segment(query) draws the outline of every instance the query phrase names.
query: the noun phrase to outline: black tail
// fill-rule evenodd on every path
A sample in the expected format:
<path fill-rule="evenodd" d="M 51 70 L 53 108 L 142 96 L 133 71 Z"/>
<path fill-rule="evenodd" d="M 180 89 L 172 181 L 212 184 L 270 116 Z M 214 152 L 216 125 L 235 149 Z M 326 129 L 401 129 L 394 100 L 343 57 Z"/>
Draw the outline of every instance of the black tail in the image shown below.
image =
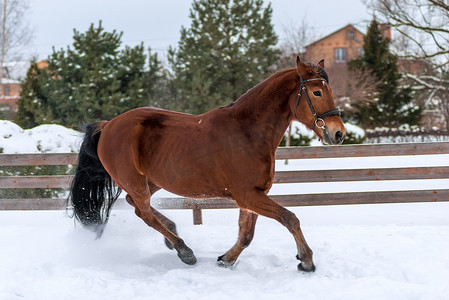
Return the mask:
<path fill-rule="evenodd" d="M 101 237 L 105 226 L 109 218 L 111 208 L 121 193 L 121 189 L 117 186 L 105 169 L 99 159 L 97 152 L 97 148 L 102 129 L 105 122 L 91 123 L 85 127 L 85 136 L 79 152 L 78 163 L 73 181 L 72 182 L 69 200 L 73 206 L 75 218 L 85 227 L 97 233 L 97 238 Z"/>

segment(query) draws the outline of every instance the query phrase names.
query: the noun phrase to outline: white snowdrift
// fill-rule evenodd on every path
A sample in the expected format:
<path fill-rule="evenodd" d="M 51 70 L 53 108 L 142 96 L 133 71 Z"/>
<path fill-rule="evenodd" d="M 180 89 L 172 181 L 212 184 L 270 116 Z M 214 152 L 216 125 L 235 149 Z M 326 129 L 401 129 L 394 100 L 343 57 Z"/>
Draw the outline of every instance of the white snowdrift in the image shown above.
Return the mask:
<path fill-rule="evenodd" d="M 308 129 L 305 125 L 299 122 L 293 120 L 292 124 L 291 135 L 295 138 L 299 138 L 299 135 L 301 135 L 309 138 L 312 139 L 311 144 L 311 146 L 319 146 L 323 145 L 322 142 L 317 139 L 315 134 L 312 130 Z M 365 136 L 365 131 L 360 127 L 356 125 L 349 123 L 344 123 L 344 124 L 347 134 L 351 133 L 357 138 L 361 138 Z"/>
<path fill-rule="evenodd" d="M 4 120 L 0 120 L 0 153 L 10 154 L 23 153 L 57 153 L 78 152 L 83 134 L 79 132 L 60 125 L 50 124 L 52 125 L 41 125 L 31 129 L 24 130 L 19 126 L 12 122 Z"/>

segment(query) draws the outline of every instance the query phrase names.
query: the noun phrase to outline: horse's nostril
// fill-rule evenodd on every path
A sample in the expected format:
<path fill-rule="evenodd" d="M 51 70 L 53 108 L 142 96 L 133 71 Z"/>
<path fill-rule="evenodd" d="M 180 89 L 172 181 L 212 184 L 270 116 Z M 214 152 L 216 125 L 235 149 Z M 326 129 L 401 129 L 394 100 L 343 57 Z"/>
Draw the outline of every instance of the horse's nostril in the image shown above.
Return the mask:
<path fill-rule="evenodd" d="M 342 142 L 343 138 L 343 134 L 339 129 L 335 134 L 335 139 L 338 143 Z"/>

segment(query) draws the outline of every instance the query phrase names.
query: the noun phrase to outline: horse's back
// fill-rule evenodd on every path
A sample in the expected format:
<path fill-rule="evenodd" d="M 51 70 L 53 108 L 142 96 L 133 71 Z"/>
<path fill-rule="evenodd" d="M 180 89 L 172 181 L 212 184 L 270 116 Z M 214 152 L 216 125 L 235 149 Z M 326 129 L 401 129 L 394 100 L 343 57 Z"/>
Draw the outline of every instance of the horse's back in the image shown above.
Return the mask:
<path fill-rule="evenodd" d="M 204 173 L 216 164 L 214 153 L 218 152 L 217 140 L 211 140 L 210 132 L 203 122 L 204 117 L 154 108 L 139 108 L 124 113 L 111 120 L 103 129 L 99 142 L 98 153 L 102 162 L 109 173 L 120 181 L 120 177 L 135 177 L 144 176 L 154 183 L 168 190 L 182 194 L 187 192 L 177 189 L 178 186 L 188 187 L 190 182 L 197 180 L 203 180 Z"/>

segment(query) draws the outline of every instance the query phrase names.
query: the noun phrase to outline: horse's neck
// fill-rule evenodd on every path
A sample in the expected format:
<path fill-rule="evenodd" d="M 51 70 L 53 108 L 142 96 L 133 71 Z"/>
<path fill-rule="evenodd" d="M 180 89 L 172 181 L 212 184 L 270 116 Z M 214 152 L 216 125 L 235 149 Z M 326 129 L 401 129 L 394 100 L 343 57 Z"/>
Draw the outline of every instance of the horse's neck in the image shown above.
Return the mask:
<path fill-rule="evenodd" d="M 296 71 L 290 70 L 274 75 L 251 90 L 231 107 L 232 114 L 250 130 L 253 138 L 259 138 L 271 142 L 274 149 L 278 146 L 286 130 L 292 119 L 292 115 L 288 100 L 290 96 L 298 85 L 299 80 Z"/>

